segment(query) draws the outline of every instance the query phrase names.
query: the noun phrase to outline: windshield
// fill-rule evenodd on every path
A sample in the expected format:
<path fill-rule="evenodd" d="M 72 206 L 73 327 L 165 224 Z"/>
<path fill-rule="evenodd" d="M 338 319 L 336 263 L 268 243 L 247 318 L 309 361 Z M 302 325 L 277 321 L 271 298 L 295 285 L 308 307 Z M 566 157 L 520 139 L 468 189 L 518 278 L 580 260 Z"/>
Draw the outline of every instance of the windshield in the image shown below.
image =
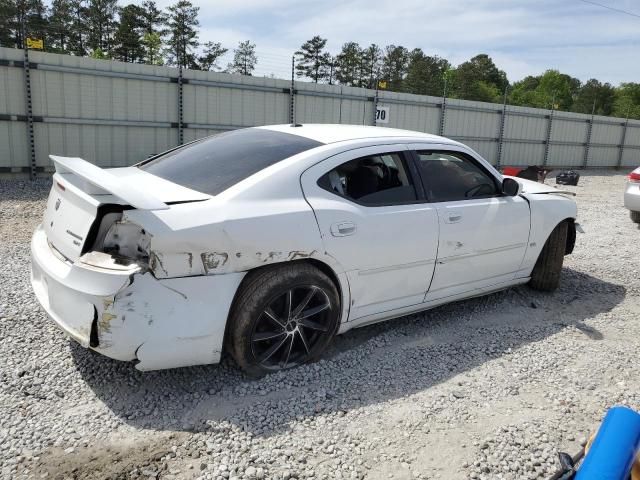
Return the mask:
<path fill-rule="evenodd" d="M 153 158 L 138 165 L 142 170 L 185 187 L 214 196 L 257 172 L 291 156 L 322 145 L 322 143 L 297 135 L 256 128 L 247 128 L 227 132 L 208 137 Z"/>

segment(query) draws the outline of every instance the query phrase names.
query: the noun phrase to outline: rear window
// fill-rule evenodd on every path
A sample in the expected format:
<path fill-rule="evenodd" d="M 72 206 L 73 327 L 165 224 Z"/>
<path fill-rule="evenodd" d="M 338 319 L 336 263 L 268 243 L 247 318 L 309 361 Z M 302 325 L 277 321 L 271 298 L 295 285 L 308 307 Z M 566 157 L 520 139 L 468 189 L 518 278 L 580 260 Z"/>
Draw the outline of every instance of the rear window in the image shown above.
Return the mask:
<path fill-rule="evenodd" d="M 322 143 L 297 135 L 256 128 L 249 128 L 231 131 L 215 135 L 184 146 L 139 164 L 139 168 L 149 173 L 197 191 L 211 195 L 215 195 L 257 172 L 291 156 L 322 145 Z"/>

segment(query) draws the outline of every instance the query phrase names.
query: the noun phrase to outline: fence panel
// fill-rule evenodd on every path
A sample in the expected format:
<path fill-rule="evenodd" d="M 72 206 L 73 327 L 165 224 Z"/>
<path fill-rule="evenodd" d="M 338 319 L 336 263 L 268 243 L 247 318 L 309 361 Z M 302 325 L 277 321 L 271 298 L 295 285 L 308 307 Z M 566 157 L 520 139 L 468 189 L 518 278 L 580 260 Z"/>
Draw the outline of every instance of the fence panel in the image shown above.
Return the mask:
<path fill-rule="evenodd" d="M 30 51 L 32 104 L 34 127 L 36 170 L 51 171 L 48 154 L 79 156 L 104 167 L 129 165 L 179 144 L 214 133 L 255 125 L 284 124 L 291 122 L 291 82 L 286 80 L 187 70 L 183 71 L 181 88 L 178 69 L 166 67 L 142 65 Z M 615 118 L 588 115 L 523 107 L 503 105 L 453 99 L 447 99 L 443 110 L 443 98 L 334 85 L 294 82 L 294 116 L 297 123 L 332 123 L 374 125 L 374 105 L 388 108 L 389 116 L 381 126 L 441 134 L 456 139 L 468 145 L 496 165 L 501 145 L 501 164 L 519 166 L 546 164 L 553 168 L 590 166 L 635 166 L 640 164 L 640 121 Z M 31 159 L 28 132 L 23 50 L 0 48 L 0 172 L 30 171 Z"/>

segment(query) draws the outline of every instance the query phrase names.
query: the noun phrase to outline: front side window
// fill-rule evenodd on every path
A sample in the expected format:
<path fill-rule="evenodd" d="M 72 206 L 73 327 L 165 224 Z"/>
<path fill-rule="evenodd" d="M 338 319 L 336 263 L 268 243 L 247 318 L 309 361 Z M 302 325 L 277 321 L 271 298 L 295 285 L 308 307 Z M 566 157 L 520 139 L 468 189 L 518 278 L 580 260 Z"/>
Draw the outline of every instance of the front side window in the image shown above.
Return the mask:
<path fill-rule="evenodd" d="M 188 188 L 211 195 L 216 195 L 257 172 L 289 157 L 322 145 L 322 143 L 298 135 L 257 128 L 246 128 L 223 133 L 202 139 L 138 164 L 140 169 Z"/>
<path fill-rule="evenodd" d="M 320 187 L 333 193 L 367 206 L 380 206 L 407 203 L 417 200 L 416 192 L 408 173 L 401 153 L 386 153 L 363 157 L 346 162 L 323 175 L 317 182 Z"/>
<path fill-rule="evenodd" d="M 456 201 L 492 197 L 500 194 L 494 179 L 465 154 L 457 152 L 418 151 L 418 167 L 426 189 L 428 200 L 435 202 Z"/>

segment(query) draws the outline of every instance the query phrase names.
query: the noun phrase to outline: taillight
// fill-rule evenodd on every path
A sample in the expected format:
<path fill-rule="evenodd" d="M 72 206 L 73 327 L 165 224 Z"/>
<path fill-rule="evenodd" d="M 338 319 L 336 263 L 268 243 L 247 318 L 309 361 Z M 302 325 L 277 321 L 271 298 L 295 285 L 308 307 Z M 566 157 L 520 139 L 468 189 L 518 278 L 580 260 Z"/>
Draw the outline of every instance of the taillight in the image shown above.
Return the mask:
<path fill-rule="evenodd" d="M 629 181 L 635 183 L 640 183 L 640 167 L 630 173 L 628 177 Z"/>

